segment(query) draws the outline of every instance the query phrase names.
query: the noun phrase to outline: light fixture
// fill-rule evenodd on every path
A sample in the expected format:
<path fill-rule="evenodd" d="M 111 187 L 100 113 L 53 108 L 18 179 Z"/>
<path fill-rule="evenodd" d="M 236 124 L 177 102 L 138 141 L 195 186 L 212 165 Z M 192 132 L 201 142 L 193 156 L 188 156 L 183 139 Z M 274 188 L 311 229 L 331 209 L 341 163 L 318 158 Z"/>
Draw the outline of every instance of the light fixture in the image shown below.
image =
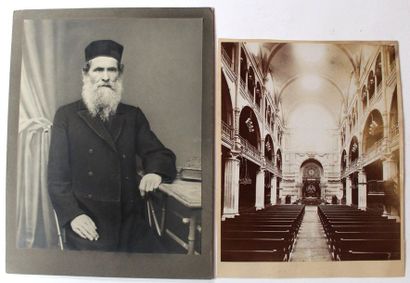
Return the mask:
<path fill-rule="evenodd" d="M 245 168 L 244 176 L 243 177 L 239 179 L 239 184 L 245 185 L 249 185 L 252 184 L 252 180 L 248 175 L 247 163 L 247 159 L 242 159 L 241 161 L 245 160 L 243 161 Z"/>
<path fill-rule="evenodd" d="M 271 145 L 269 141 L 269 139 L 266 143 L 266 148 L 269 152 L 271 149 Z"/>
<path fill-rule="evenodd" d="M 254 128 L 253 123 L 251 119 L 251 117 L 248 117 L 245 122 L 248 128 L 249 133 L 250 132 L 254 132 Z"/>
<path fill-rule="evenodd" d="M 371 118 L 372 120 L 369 126 L 369 133 L 372 137 L 373 136 L 376 134 L 377 127 L 378 129 L 378 124 L 373 118 L 373 114 L 371 114 Z"/>
<path fill-rule="evenodd" d="M 356 144 L 355 142 L 352 146 L 352 153 L 355 153 L 358 148 L 357 142 Z"/>

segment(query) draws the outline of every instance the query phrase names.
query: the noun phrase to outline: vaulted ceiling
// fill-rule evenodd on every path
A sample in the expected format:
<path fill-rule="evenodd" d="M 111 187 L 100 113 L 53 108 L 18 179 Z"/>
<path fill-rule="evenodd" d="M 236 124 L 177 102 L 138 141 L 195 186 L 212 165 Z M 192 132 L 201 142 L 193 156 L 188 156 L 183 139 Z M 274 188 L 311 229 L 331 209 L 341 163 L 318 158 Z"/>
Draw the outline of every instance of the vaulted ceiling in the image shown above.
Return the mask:
<path fill-rule="evenodd" d="M 270 91 L 276 95 L 275 101 L 280 102 L 283 118 L 285 125 L 289 126 L 295 111 L 308 104 L 313 104 L 317 107 L 321 107 L 331 121 L 328 127 L 337 128 L 340 122 L 341 113 L 350 97 L 355 94 L 356 86 L 355 81 L 358 77 L 364 64 L 374 53 L 377 47 L 372 45 L 335 43 L 298 43 L 247 43 L 247 48 L 255 57 L 260 67 L 267 76 L 266 82 L 272 81 L 271 85 L 275 85 L 276 91 Z"/>

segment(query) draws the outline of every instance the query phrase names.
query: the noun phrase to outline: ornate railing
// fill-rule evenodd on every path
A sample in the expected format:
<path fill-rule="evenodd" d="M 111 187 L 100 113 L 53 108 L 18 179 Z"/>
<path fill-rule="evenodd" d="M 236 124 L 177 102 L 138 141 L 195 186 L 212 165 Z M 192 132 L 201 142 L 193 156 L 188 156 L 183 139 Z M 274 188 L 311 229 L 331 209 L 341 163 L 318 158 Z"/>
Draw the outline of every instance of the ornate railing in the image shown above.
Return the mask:
<path fill-rule="evenodd" d="M 369 101 L 368 106 L 371 106 L 376 100 L 376 96 L 378 96 L 377 91 L 376 93 L 376 89 L 374 93 L 371 98 L 369 95 Z M 370 107 L 369 108 L 370 110 Z"/>
<path fill-rule="evenodd" d="M 393 147 L 397 146 L 399 143 L 399 135 L 400 131 L 398 123 L 397 123 L 393 125 L 390 130 L 390 146 Z"/>
<path fill-rule="evenodd" d="M 232 81 L 236 83 L 237 76 L 234 71 L 232 65 L 231 66 L 232 61 L 229 57 L 224 49 L 222 47 L 222 62 L 224 66 L 224 68 L 223 68 L 226 72 L 227 75 L 231 80 Z"/>
<path fill-rule="evenodd" d="M 274 173 L 275 172 L 275 168 L 272 162 L 268 160 L 266 160 L 266 166 L 268 170 Z"/>
<path fill-rule="evenodd" d="M 386 81 L 389 86 L 393 84 L 395 77 L 396 79 L 396 62 L 395 60 L 390 64 L 389 68 L 390 68 L 387 78 L 387 80 Z"/>
<path fill-rule="evenodd" d="M 221 121 L 222 136 L 222 140 L 227 143 L 229 144 L 233 144 L 233 129 L 230 125 L 223 121 Z"/>
<path fill-rule="evenodd" d="M 390 72 L 393 72 L 391 73 L 395 72 L 396 68 L 396 60 L 393 60 L 390 64 L 389 68 L 390 66 Z"/>
<path fill-rule="evenodd" d="M 380 82 L 376 87 L 376 96 L 379 97 L 381 96 L 382 88 L 382 82 Z"/>
<path fill-rule="evenodd" d="M 392 126 L 390 129 L 390 136 L 393 137 L 398 136 L 399 134 L 399 126 L 398 122 L 393 125 Z"/>
<path fill-rule="evenodd" d="M 371 162 L 375 158 L 382 154 L 383 150 L 383 143 L 385 139 L 383 138 L 374 143 L 371 147 L 367 149 L 365 154 L 363 156 L 363 165 L 364 165 Z"/>
<path fill-rule="evenodd" d="M 274 174 L 279 177 L 282 178 L 283 178 L 282 171 L 282 169 L 279 169 L 275 167 L 274 170 Z"/>
<path fill-rule="evenodd" d="M 245 99 L 251 104 L 249 105 L 253 105 L 253 99 L 248 90 L 246 87 L 246 85 L 244 81 L 243 81 L 241 77 L 240 80 L 240 92 Z"/>
<path fill-rule="evenodd" d="M 342 175 L 342 176 L 346 176 L 349 175 L 354 172 L 358 170 L 359 168 L 358 163 L 358 159 L 351 161 L 349 165 L 350 166 L 347 166 Z"/>
<path fill-rule="evenodd" d="M 231 68 L 232 67 L 232 63 L 233 61 L 228 54 L 224 48 L 222 46 L 221 51 L 222 59 L 226 64 L 228 66 Z"/>
<path fill-rule="evenodd" d="M 256 147 L 251 144 L 245 139 L 243 137 L 239 137 L 242 147 L 242 152 L 245 156 L 254 161 L 258 164 L 260 164 L 261 160 L 261 153 Z"/>

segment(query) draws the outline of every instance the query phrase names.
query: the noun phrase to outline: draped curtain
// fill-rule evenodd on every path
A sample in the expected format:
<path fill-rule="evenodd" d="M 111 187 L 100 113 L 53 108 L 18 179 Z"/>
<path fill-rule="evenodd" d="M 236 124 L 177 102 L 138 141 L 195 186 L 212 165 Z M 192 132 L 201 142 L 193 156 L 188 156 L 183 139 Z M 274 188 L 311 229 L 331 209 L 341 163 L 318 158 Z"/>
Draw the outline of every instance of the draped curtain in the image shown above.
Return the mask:
<path fill-rule="evenodd" d="M 55 221 L 52 207 L 48 196 L 47 183 L 47 168 L 50 137 L 53 116 L 56 110 L 56 85 L 57 78 L 56 67 L 59 49 L 58 36 L 62 31 L 57 25 L 55 21 L 47 20 L 24 21 L 21 74 L 20 110 L 19 115 L 17 189 L 17 246 L 21 248 L 41 248 L 56 247 L 58 242 Z"/>

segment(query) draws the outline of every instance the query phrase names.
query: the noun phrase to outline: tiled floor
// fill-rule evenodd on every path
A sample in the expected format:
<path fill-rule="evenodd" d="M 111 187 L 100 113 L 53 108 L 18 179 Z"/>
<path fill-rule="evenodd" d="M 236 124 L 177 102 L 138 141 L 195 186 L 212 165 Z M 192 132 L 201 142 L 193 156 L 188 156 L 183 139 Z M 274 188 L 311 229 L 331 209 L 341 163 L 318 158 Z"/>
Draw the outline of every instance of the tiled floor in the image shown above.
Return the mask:
<path fill-rule="evenodd" d="M 296 262 L 323 261 L 331 261 L 332 259 L 327 247 L 325 235 L 317 213 L 317 206 L 305 206 L 305 214 L 299 232 L 293 252 L 290 260 Z"/>

